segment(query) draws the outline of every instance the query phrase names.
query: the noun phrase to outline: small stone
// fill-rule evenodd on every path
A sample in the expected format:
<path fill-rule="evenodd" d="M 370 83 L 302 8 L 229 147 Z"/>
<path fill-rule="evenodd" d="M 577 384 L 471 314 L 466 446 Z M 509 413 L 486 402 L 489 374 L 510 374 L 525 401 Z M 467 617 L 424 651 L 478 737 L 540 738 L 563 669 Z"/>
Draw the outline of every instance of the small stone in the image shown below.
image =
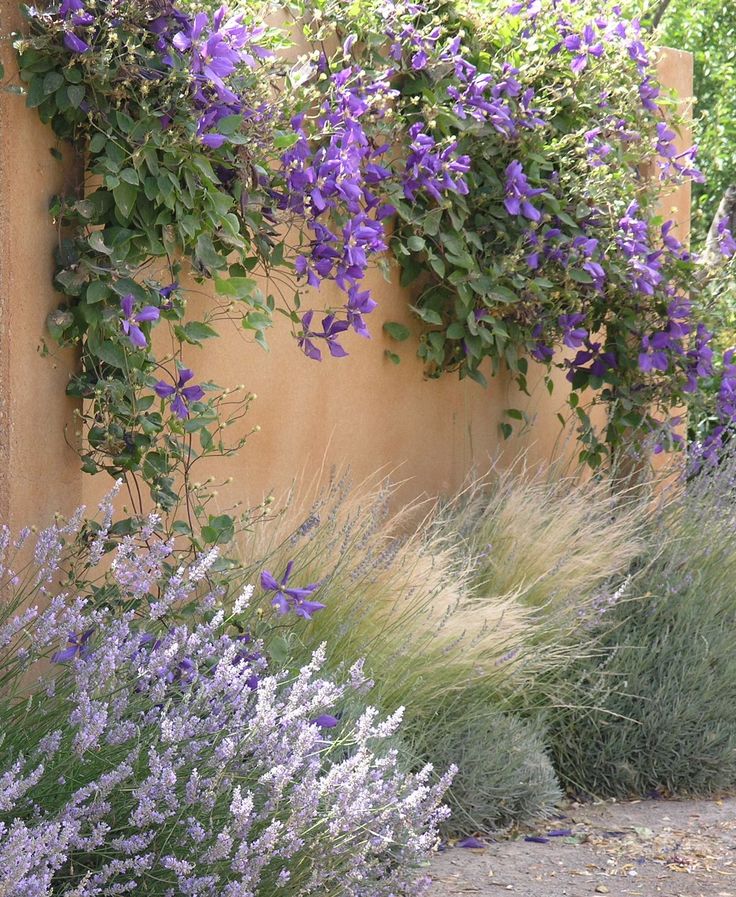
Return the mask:
<path fill-rule="evenodd" d="M 608 890 L 607 886 L 601 884 L 601 885 L 596 886 L 595 891 L 596 893 L 607 894 L 609 893 L 609 888 Z"/>

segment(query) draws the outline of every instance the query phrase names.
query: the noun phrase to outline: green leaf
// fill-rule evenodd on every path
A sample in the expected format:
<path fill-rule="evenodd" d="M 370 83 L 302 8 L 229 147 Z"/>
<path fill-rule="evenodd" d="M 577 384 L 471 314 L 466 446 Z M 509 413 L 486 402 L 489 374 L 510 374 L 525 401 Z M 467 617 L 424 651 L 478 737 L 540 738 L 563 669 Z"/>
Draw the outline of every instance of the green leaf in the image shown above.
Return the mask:
<path fill-rule="evenodd" d="M 233 518 L 228 515 L 220 515 L 218 516 L 210 516 L 207 525 L 202 528 L 202 536 L 208 544 L 226 544 L 234 539 L 235 522 Z"/>
<path fill-rule="evenodd" d="M 428 259 L 429 265 L 438 277 L 443 278 L 446 273 L 446 266 L 444 261 L 439 257 L 431 254 Z"/>
<path fill-rule="evenodd" d="M 117 207 L 125 219 L 129 219 L 134 209 L 138 193 L 138 188 L 128 182 L 122 181 L 118 186 L 113 189 L 113 196 Z"/>
<path fill-rule="evenodd" d="M 257 281 L 251 278 L 237 277 L 222 278 L 214 276 L 216 290 L 219 295 L 228 296 L 241 300 L 248 300 L 258 288 Z"/>
<path fill-rule="evenodd" d="M 35 76 L 30 82 L 26 96 L 26 105 L 30 108 L 36 108 L 42 104 L 46 98 L 44 91 L 44 79 L 39 76 Z"/>
<path fill-rule="evenodd" d="M 85 87 L 80 85 L 72 85 L 67 86 L 67 95 L 71 106 L 76 109 L 79 108 L 85 97 L 86 93 Z"/>
<path fill-rule="evenodd" d="M 272 317 L 268 313 L 253 311 L 244 316 L 241 323 L 244 329 L 251 330 L 261 331 L 273 325 Z"/>
<path fill-rule="evenodd" d="M 519 296 L 511 290 L 505 287 L 499 285 L 495 285 L 490 292 L 493 297 L 500 299 L 505 302 L 515 302 L 519 301 Z"/>
<path fill-rule="evenodd" d="M 272 142 L 277 149 L 288 149 L 294 145 L 298 141 L 299 137 L 295 132 L 291 131 L 292 132 L 276 132 Z"/>
<path fill-rule="evenodd" d="M 123 348 L 119 345 L 109 340 L 104 340 L 94 349 L 94 354 L 103 361 L 112 366 L 122 369 L 126 369 L 126 354 Z"/>
<path fill-rule="evenodd" d="M 88 237 L 88 243 L 92 249 L 102 254 L 108 255 L 111 253 L 111 249 L 106 245 L 103 233 L 99 231 L 95 231 Z"/>
<path fill-rule="evenodd" d="M 425 307 L 417 307 L 413 309 L 420 318 L 427 323 L 438 325 L 442 325 L 443 320 L 439 312 L 431 308 Z"/>
<path fill-rule="evenodd" d="M 459 322 L 454 322 L 448 327 L 446 332 L 449 339 L 459 340 L 464 338 L 467 333 L 463 324 Z"/>
<path fill-rule="evenodd" d="M 387 322 L 383 324 L 383 330 L 393 339 L 400 342 L 408 339 L 411 334 L 409 328 L 404 325 L 394 322 Z"/>
<path fill-rule="evenodd" d="M 385 350 L 384 353 L 385 357 L 392 363 L 396 365 L 400 364 L 401 360 L 400 356 L 393 352 L 389 350 Z"/>
<path fill-rule="evenodd" d="M 443 210 L 437 207 L 425 215 L 422 224 L 422 228 L 425 233 L 431 236 L 435 236 L 438 234 L 442 218 Z"/>
<path fill-rule="evenodd" d="M 196 250 L 197 257 L 202 264 L 209 269 L 220 270 L 226 266 L 226 261 L 223 257 L 219 255 L 215 249 L 212 238 L 207 234 L 203 234 L 197 239 Z"/>
<path fill-rule="evenodd" d="M 182 342 L 186 342 L 193 345 L 200 345 L 202 340 L 218 336 L 218 332 L 205 323 L 193 321 L 181 326 L 175 326 L 174 330 L 178 339 Z"/>
<path fill-rule="evenodd" d="M 106 146 L 108 139 L 106 135 L 101 133 L 97 133 L 90 139 L 89 146 L 89 150 L 92 154 L 96 154 L 102 151 L 102 149 Z"/>
<path fill-rule="evenodd" d="M 406 244 L 411 251 L 415 252 L 419 252 L 425 249 L 426 245 L 425 241 L 422 237 L 414 235 L 414 236 L 409 237 Z"/>
<path fill-rule="evenodd" d="M 109 296 L 109 286 L 103 281 L 93 281 L 88 285 L 85 296 L 87 302 L 92 304 L 103 301 Z"/>
<path fill-rule="evenodd" d="M 48 72 L 43 81 L 43 93 L 48 96 L 56 92 L 64 83 L 64 77 L 58 72 L 53 70 Z"/>
<path fill-rule="evenodd" d="M 134 186 L 138 186 L 140 182 L 138 174 L 133 168 L 127 167 L 120 172 L 120 176 L 121 180 L 126 182 Z"/>
<path fill-rule="evenodd" d="M 588 272 L 581 269 L 571 268 L 573 269 L 569 269 L 569 274 L 572 279 L 580 283 L 586 284 L 590 284 L 594 282 L 593 277 Z"/>

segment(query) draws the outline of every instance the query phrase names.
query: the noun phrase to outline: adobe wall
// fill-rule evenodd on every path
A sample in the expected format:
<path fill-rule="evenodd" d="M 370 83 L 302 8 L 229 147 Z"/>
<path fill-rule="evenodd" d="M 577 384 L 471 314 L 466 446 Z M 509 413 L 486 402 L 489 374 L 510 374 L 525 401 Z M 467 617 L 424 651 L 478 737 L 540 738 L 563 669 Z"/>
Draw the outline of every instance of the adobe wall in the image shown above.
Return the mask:
<path fill-rule="evenodd" d="M 241 428 L 245 431 L 258 424 L 261 428 L 238 457 L 219 462 L 206 471 L 235 478 L 218 499 L 224 508 L 236 499 L 253 505 L 270 492 L 282 493 L 300 475 L 310 479 L 322 468 L 350 465 L 356 480 L 381 469 L 404 481 L 401 498 L 448 492 L 460 486 L 472 468 L 485 469 L 492 457 L 512 458 L 525 449 L 531 462 L 571 456 L 574 448 L 560 426 L 557 413 L 566 413 L 564 384 L 549 396 L 535 365 L 531 363 L 530 398 L 520 394 L 506 374 L 489 380 L 488 388 L 450 376 L 437 381 L 426 381 L 411 340 L 397 345 L 382 333 L 383 321 L 398 321 L 415 328 L 408 308 L 409 294 L 399 286 L 396 269 L 389 284 L 374 270 L 369 283 L 380 306 L 370 317 L 371 341 L 350 334 L 343 341 L 350 357 L 314 363 L 301 355 L 284 319 L 269 331 L 270 353 L 265 353 L 237 326 L 223 327 L 222 337 L 189 352 L 186 362 L 203 376 L 227 387 L 241 382 L 258 396 Z M 64 386 L 75 362 L 72 354 L 56 350 L 53 360 L 39 354 L 46 316 L 59 302 L 51 287 L 52 255 L 59 236 L 48 214 L 49 198 L 64 186 L 73 188 L 76 172 L 68 151 L 62 165 L 50 153 L 54 138 L 20 96 L 0 93 L 0 518 L 14 525 L 46 521 L 56 509 L 67 513 L 82 500 L 92 506 L 110 485 L 108 478 L 84 476 L 66 439 L 74 439 L 73 403 L 64 397 Z M 659 66 L 665 83 L 689 98 L 692 90 L 692 61 L 689 54 L 666 50 Z M 506 408 L 517 407 L 535 416 L 534 427 L 504 443 L 498 430 Z M 667 209 L 676 204 L 681 237 L 688 235 L 689 189 L 662 199 Z M 17 23 L 16 0 L 0 0 L 1 29 L 5 34 Z M 200 286 L 190 302 L 193 320 L 212 300 Z M 321 307 L 343 302 L 325 286 L 311 304 Z M 397 367 L 384 356 L 385 348 L 402 355 Z M 5 46 L 6 75 L 13 77 L 12 55 Z"/>

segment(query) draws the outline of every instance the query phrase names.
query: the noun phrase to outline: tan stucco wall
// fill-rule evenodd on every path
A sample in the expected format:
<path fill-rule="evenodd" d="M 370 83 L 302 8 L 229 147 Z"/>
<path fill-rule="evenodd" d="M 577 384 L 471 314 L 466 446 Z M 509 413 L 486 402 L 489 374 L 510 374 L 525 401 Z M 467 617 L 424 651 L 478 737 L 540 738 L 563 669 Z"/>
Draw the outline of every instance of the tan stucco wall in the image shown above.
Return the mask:
<path fill-rule="evenodd" d="M 258 396 L 240 430 L 247 431 L 257 424 L 262 428 L 236 458 L 222 461 L 202 472 L 235 477 L 218 499 L 223 507 L 237 500 L 254 505 L 268 492 L 283 492 L 296 477 L 311 477 L 322 467 L 350 465 L 356 480 L 382 469 L 405 481 L 402 498 L 447 492 L 459 486 L 473 467 L 482 469 L 502 452 L 508 459 L 527 449 L 530 461 L 547 460 L 572 453 L 556 415 L 566 408 L 564 384 L 550 398 L 535 365 L 531 364 L 530 398 L 519 394 L 506 374 L 490 380 L 489 388 L 448 376 L 439 381 L 425 381 L 411 340 L 397 345 L 382 334 L 382 322 L 393 320 L 415 326 L 408 311 L 409 294 L 398 286 L 396 270 L 389 285 L 376 270 L 369 279 L 380 308 L 370 316 L 371 341 L 352 335 L 342 340 L 351 357 L 314 363 L 301 355 L 284 320 L 268 333 L 272 351 L 266 354 L 235 326 L 224 326 L 221 338 L 189 351 L 186 361 L 202 376 L 229 387 L 241 382 Z M 52 137 L 20 97 L 0 93 L 0 373 L 0 519 L 17 523 L 46 520 L 54 510 L 68 511 L 82 499 L 91 506 L 110 485 L 108 478 L 82 476 L 77 458 L 65 443 L 65 431 L 73 439 L 73 404 L 62 395 L 74 359 L 62 352 L 52 361 L 37 354 L 46 315 L 59 302 L 50 286 L 53 248 L 58 236 L 48 217 L 48 200 L 73 173 L 51 157 Z M 664 81 L 690 97 L 692 80 L 689 54 L 667 52 L 661 67 Z M 536 426 L 504 443 L 497 428 L 507 407 L 515 407 L 535 415 Z M 206 288 L 198 287 L 189 307 L 193 320 L 212 302 Z M 4 33 L 15 23 L 15 0 L 0 0 Z M 304 302 L 319 307 L 343 301 L 325 290 Z M 690 199 L 684 192 L 667 203 L 677 203 L 684 234 Z M 383 354 L 386 347 L 401 354 L 402 364 L 395 366 Z"/>
<path fill-rule="evenodd" d="M 74 191 L 75 168 L 71 151 L 65 151 L 65 163 L 58 162 L 49 151 L 56 143 L 49 129 L 41 124 L 35 111 L 26 109 L 24 97 L 1 91 L 0 96 L 0 521 L 16 525 L 46 522 L 57 508 L 68 513 L 81 500 L 82 486 L 77 456 L 65 443 L 65 427 L 73 440 L 73 402 L 65 397 L 65 387 L 76 360 L 73 353 L 56 351 L 54 358 L 42 358 L 39 351 L 47 314 L 58 306 L 60 298 L 52 289 L 53 253 L 59 236 L 49 216 L 49 202 L 54 193 Z M 0 32 L 4 37 L 21 23 L 17 1 L 2 0 L 0 7 Z M 17 83 L 13 53 L 6 40 L 1 42 L 7 82 Z"/>

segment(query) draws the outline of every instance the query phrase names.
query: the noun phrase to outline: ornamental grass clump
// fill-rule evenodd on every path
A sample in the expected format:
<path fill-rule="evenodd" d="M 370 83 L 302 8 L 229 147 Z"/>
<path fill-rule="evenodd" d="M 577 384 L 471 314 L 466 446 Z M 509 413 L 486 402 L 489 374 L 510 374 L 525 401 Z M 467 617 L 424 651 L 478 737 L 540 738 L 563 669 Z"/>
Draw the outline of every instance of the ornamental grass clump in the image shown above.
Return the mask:
<path fill-rule="evenodd" d="M 452 833 L 494 828 L 549 812 L 560 793 L 534 723 L 530 734 L 524 722 L 503 715 L 514 710 L 532 716 L 553 701 L 550 686 L 589 643 L 588 622 L 597 615 L 598 597 L 608 579 L 625 573 L 641 548 L 642 513 L 634 500 L 613 497 L 610 484 L 579 483 L 519 470 L 494 473 L 477 482 L 452 501 L 390 511 L 391 487 L 367 481 L 353 486 L 347 476 L 336 478 L 312 503 L 294 495 L 283 512 L 240 542 L 244 566 L 254 572 L 262 565 L 288 579 L 320 586 L 315 596 L 327 609 L 284 630 L 271 646 L 278 654 L 308 653 L 323 640 L 330 644 L 333 663 L 364 655 L 383 707 L 406 706 L 405 749 L 415 763 L 450 757 L 459 767 L 448 797 L 455 810 L 447 828 Z M 278 607 L 285 599 L 270 579 L 261 582 L 260 597 L 263 607 Z"/>
<path fill-rule="evenodd" d="M 410 504 L 396 513 L 390 508 L 394 487 L 371 479 L 353 485 L 348 475 L 335 476 L 315 500 L 292 493 L 281 513 L 249 533 L 240 541 L 240 557 L 252 577 L 262 565 L 273 571 L 296 571 L 301 582 L 319 583 L 319 600 L 328 606 L 298 633 L 298 640 L 310 647 L 327 639 L 333 657 L 365 656 L 390 700 L 432 713 L 439 698 L 469 684 L 492 683 L 500 697 L 528 688 L 545 670 L 556 669 L 574 656 L 575 638 L 594 609 L 596 597 L 609 578 L 625 573 L 642 548 L 643 513 L 637 499 L 614 494 L 610 482 L 577 482 L 572 478 L 556 478 L 551 472 L 524 470 L 519 466 L 510 471 L 497 471 L 472 483 L 451 501 Z M 267 605 L 281 602 L 271 583 L 262 583 L 261 595 Z M 297 642 L 297 634 L 290 632 L 283 637 Z"/>
<path fill-rule="evenodd" d="M 559 776 L 571 790 L 595 795 L 640 796 L 654 791 L 684 795 L 708 795 L 736 788 L 736 657 L 732 646 L 736 619 L 736 538 L 734 534 L 734 484 L 736 480 L 736 459 L 732 452 L 718 467 L 706 469 L 688 483 L 680 497 L 662 512 L 649 550 L 638 573 L 619 592 L 618 599 L 609 602 L 590 638 L 599 649 L 576 663 L 566 674 L 570 704 L 550 717 L 550 742 Z"/>
<path fill-rule="evenodd" d="M 261 638 L 247 625 L 252 588 L 243 589 L 225 613 L 226 586 L 217 574 L 216 551 L 178 567 L 172 544 L 160 539 L 156 517 L 119 542 L 109 575 L 95 583 L 90 560 L 99 554 L 99 539 L 78 539 L 81 513 L 68 524 L 56 524 L 39 536 L 34 559 L 22 572 L 3 569 L 3 602 L 0 606 L 0 892 L 6 897 L 93 897 L 123 893 L 231 897 L 247 895 L 408 895 L 423 890 L 417 868 L 436 839 L 436 826 L 446 813 L 439 803 L 449 778 L 431 782 L 429 766 L 415 774 L 402 773 L 392 738 L 400 722 L 400 711 L 383 721 L 361 696 L 370 686 L 357 662 L 337 677 L 327 672 L 323 646 L 301 668 L 277 667 L 267 658 Z M 10 547 L 9 533 L 2 530 L 3 563 Z"/>

